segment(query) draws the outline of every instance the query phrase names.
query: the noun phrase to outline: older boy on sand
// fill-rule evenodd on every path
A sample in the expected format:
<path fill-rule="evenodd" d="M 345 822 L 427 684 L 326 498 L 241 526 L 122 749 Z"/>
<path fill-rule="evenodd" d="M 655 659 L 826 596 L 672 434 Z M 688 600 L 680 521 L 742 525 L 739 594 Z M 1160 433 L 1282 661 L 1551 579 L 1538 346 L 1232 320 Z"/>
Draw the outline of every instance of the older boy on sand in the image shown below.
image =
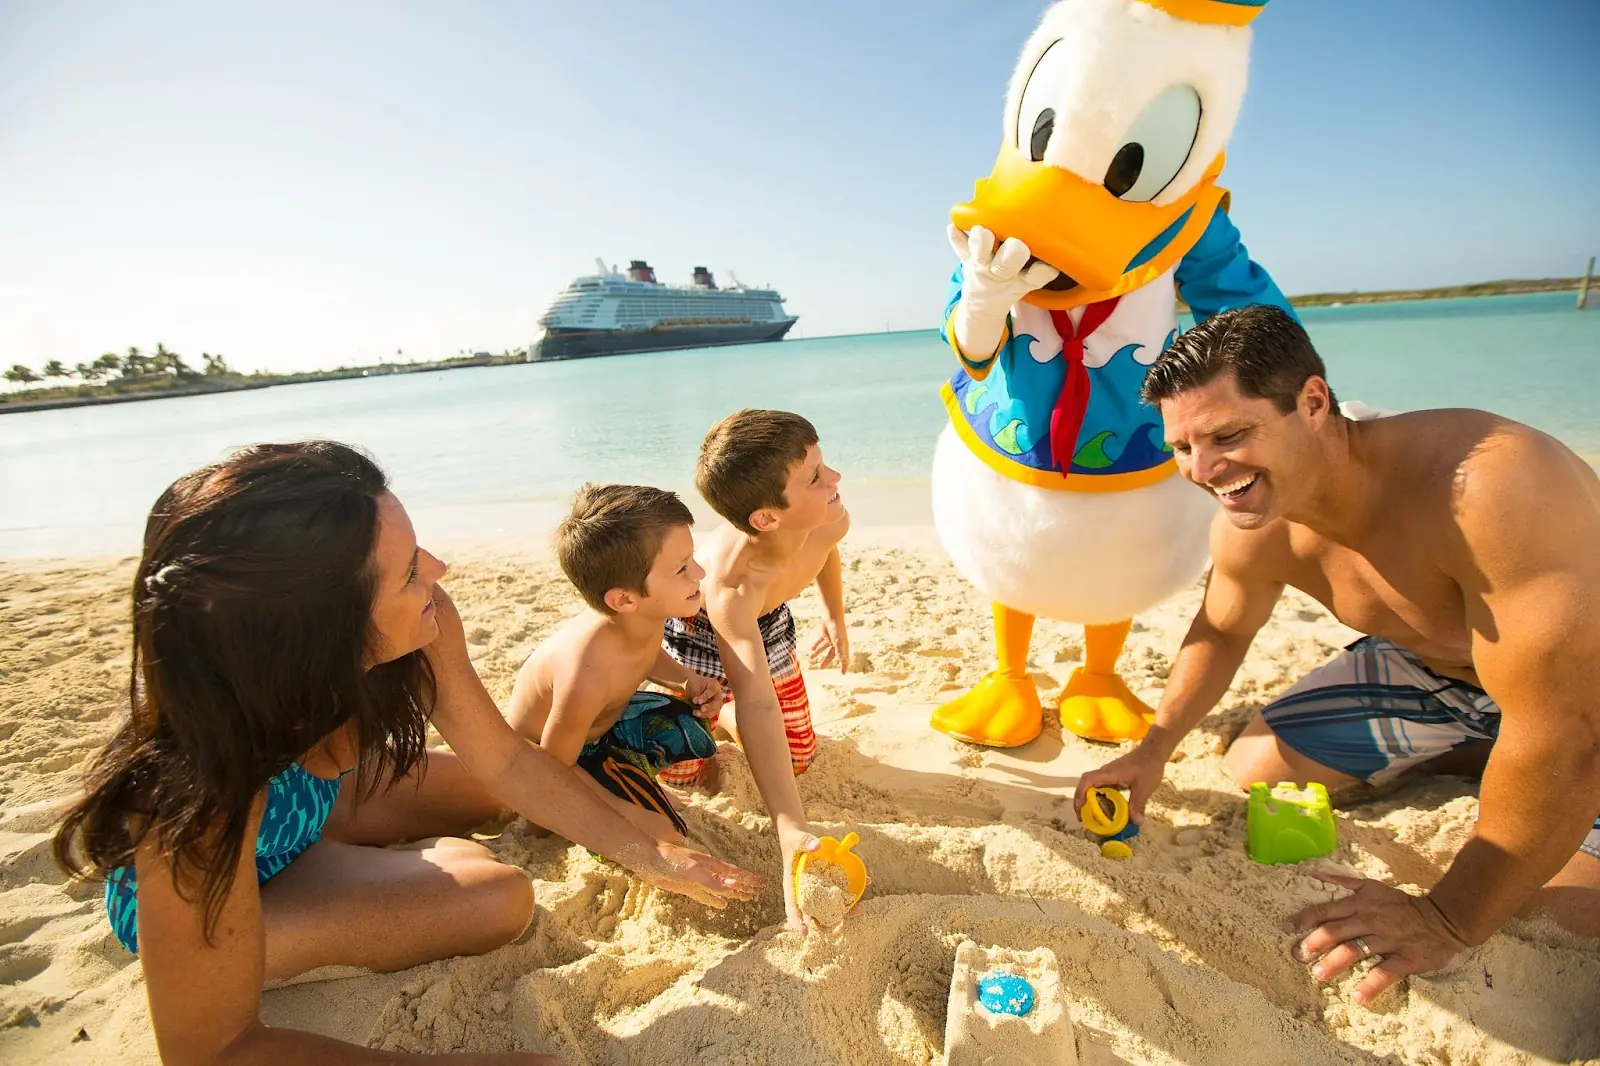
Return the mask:
<path fill-rule="evenodd" d="M 1307 334 L 1275 307 L 1248 307 L 1213 317 L 1179 338 L 1154 366 L 1143 389 L 1146 402 L 1159 406 L 1180 471 L 1222 503 L 1210 537 L 1213 565 L 1202 604 L 1172 668 L 1153 729 L 1134 751 L 1081 778 L 1075 804 L 1090 786 L 1125 785 L 1137 820 L 1178 742 L 1219 701 L 1286 584 L 1319 600 L 1343 623 L 1368 635 L 1288 690 L 1245 729 L 1227 753 L 1227 768 L 1238 783 L 1317 780 L 1334 789 L 1386 783 L 1410 768 L 1455 769 L 1485 756 L 1477 827 L 1438 883 L 1420 898 L 1368 879 L 1327 877 L 1352 894 L 1294 915 L 1296 954 L 1320 980 L 1333 979 L 1368 957 L 1382 957 L 1354 991 L 1363 1004 L 1405 976 L 1441 969 L 1515 916 L 1543 909 L 1575 933 L 1600 937 L 1600 481 L 1579 457 L 1543 433 L 1484 411 L 1432 410 L 1359 421 L 1341 415 Z"/>
<path fill-rule="evenodd" d="M 668 620 L 665 639 L 666 650 L 685 668 L 727 682 L 732 694 L 721 721 L 743 750 L 780 839 L 787 918 L 792 928 L 806 929 L 796 904 L 791 872 L 797 852 L 816 848 L 793 778 L 810 764 L 816 744 L 800 662 L 795 623 L 786 603 L 815 582 L 826 610 L 822 634 L 811 650 L 846 670 L 849 662 L 838 545 L 850 524 L 838 492 L 839 474 L 824 464 L 816 431 L 806 418 L 782 411 L 741 410 L 711 428 L 703 442 L 696 473 L 696 485 L 709 504 L 731 524 L 712 531 L 703 542 L 705 604 L 692 618 Z M 698 783 L 708 763 L 696 758 L 662 772 L 662 781 L 686 786 Z"/>

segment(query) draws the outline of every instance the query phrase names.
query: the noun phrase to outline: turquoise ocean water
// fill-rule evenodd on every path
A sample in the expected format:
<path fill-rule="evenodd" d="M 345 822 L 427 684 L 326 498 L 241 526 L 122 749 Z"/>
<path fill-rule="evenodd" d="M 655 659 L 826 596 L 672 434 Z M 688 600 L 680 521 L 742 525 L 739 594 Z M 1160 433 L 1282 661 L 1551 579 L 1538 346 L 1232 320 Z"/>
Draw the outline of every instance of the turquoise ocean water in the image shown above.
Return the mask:
<path fill-rule="evenodd" d="M 571 491 L 585 480 L 640 481 L 692 493 L 692 466 L 700 439 L 713 421 L 742 406 L 781 407 L 803 413 L 817 424 L 829 462 L 841 470 L 853 512 L 866 497 L 922 500 L 935 439 L 945 420 L 937 390 L 953 365 L 935 331 L 845 337 L 307 384 L 227 394 L 0 416 L 0 557 L 136 552 L 145 513 L 161 489 L 176 476 L 245 442 L 326 436 L 361 445 L 384 465 L 423 533 L 467 540 L 531 536 L 548 527 Z M 1576 313 L 1571 293 L 1312 308 L 1302 313 L 1340 397 L 1398 409 L 1455 406 L 1485 407 L 1552 433 L 1593 462 L 1600 461 L 1600 312 Z"/>

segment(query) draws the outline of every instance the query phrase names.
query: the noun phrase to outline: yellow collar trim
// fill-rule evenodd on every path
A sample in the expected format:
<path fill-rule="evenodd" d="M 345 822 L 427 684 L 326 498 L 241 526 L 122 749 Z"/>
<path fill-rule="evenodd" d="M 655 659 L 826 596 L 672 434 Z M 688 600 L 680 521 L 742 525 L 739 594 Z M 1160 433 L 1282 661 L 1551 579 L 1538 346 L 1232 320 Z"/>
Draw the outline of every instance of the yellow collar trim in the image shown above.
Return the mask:
<path fill-rule="evenodd" d="M 1175 460 L 1171 459 L 1155 467 L 1144 470 L 1117 474 L 1097 475 L 1070 473 L 1064 476 L 1058 472 L 1037 470 L 1015 461 L 987 446 L 964 418 L 953 388 L 946 382 L 941 389 L 941 394 L 948 411 L 952 427 L 974 455 L 997 472 L 1011 479 L 1038 488 L 1057 491 L 1096 492 L 1130 491 L 1156 484 L 1174 475 L 1177 470 Z"/>

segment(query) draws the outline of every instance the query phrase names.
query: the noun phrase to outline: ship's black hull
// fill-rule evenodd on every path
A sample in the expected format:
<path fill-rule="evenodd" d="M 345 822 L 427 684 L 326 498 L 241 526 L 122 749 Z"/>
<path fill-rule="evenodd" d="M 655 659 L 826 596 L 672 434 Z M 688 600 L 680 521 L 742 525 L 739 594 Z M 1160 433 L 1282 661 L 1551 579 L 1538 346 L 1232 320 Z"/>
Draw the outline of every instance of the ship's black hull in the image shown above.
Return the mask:
<path fill-rule="evenodd" d="M 795 319 L 777 323 L 648 331 L 593 330 L 589 331 L 552 329 L 536 344 L 531 357 L 532 361 L 546 361 L 664 350 L 718 346 L 776 341 L 782 339 L 794 324 Z"/>

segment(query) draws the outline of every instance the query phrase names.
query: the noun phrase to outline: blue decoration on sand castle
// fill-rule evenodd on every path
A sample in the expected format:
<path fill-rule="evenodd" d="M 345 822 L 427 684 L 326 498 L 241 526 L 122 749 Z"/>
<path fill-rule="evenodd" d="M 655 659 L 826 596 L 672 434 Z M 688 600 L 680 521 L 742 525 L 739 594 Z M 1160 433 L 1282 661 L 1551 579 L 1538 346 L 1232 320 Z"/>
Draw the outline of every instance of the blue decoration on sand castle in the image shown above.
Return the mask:
<path fill-rule="evenodd" d="M 946 1009 L 945 1046 L 937 1066 L 996 1066 L 1000 1063 L 1033 1066 L 1079 1066 L 1069 1007 L 1062 990 L 1059 964 L 1051 949 L 1040 946 L 1026 951 L 1002 947 L 983 947 L 963 938 L 956 951 Z"/>
<path fill-rule="evenodd" d="M 978 1000 L 981 1006 L 991 1014 L 1002 1014 L 1017 1017 L 1024 1017 L 1034 1008 L 1035 996 L 1031 983 L 1015 973 L 997 971 L 986 974 L 980 978 Z"/>

